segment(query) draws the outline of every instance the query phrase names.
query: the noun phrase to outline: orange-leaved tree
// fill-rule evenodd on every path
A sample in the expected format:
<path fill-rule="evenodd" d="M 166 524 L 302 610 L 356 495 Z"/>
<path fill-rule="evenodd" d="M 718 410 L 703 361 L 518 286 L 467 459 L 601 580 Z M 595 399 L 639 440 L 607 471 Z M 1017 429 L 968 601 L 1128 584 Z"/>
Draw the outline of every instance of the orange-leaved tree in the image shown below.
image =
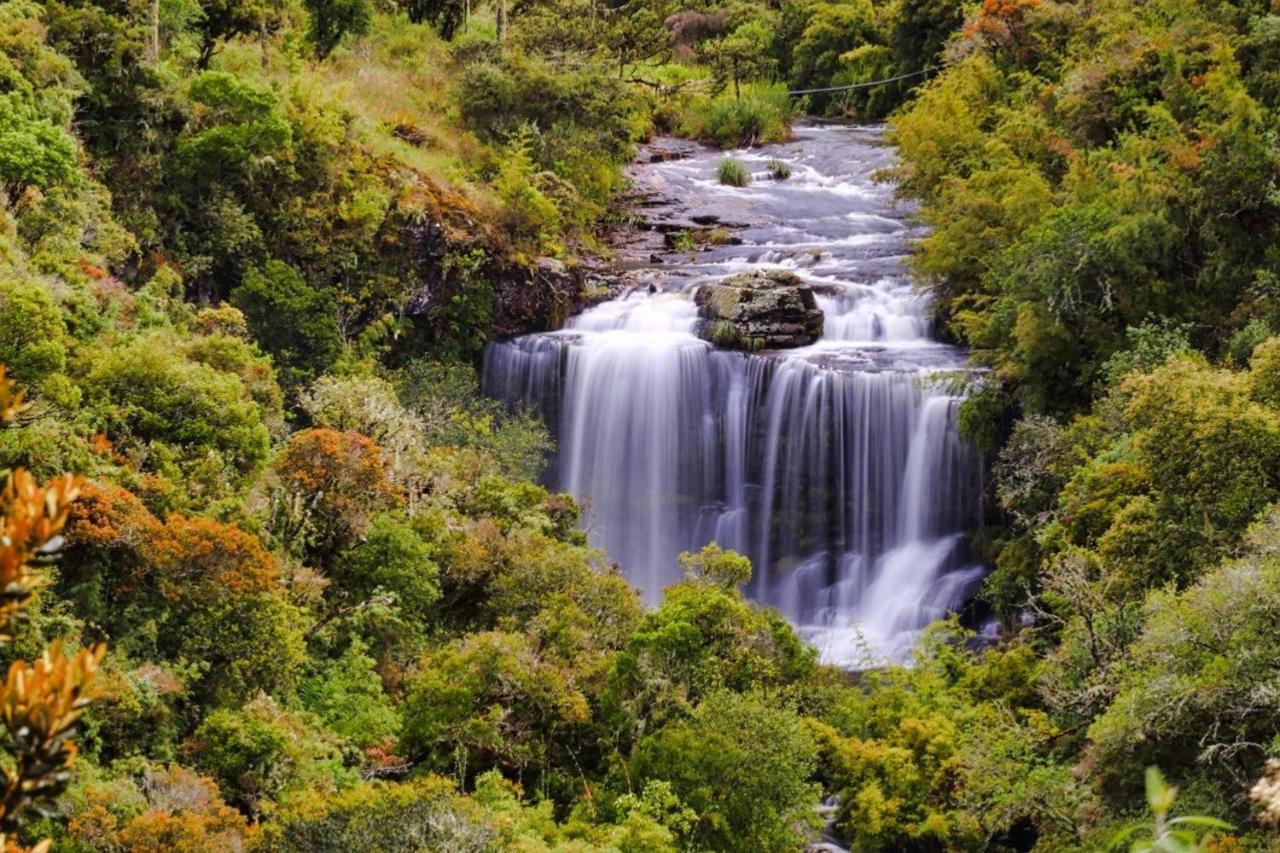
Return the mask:
<path fill-rule="evenodd" d="M 0 769 L 0 848 L 7 852 L 20 850 L 13 836 L 25 811 L 42 811 L 66 787 L 77 752 L 73 738 L 78 720 L 88 700 L 86 692 L 106 648 L 101 645 L 67 657 L 57 641 L 34 662 L 13 661 L 0 692 L 0 738 L 9 758 Z M 64 474 L 43 487 L 24 469 L 7 472 L 0 496 L 0 644 L 8 645 L 43 576 L 39 569 L 60 546 L 62 530 L 66 523 L 70 506 L 79 493 L 80 480 Z M 9 426 L 25 408 L 23 401 L 0 364 L 0 425 Z M 42 842 L 35 851 L 47 850 L 48 842 Z"/>

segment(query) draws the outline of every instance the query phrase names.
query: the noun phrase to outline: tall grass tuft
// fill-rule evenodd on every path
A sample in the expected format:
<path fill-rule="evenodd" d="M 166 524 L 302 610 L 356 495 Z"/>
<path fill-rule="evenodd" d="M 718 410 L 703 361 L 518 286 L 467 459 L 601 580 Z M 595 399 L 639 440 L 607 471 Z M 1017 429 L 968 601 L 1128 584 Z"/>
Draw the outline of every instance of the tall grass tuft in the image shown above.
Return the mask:
<path fill-rule="evenodd" d="M 742 163 L 732 158 L 727 158 L 719 162 L 717 169 L 717 176 L 720 183 L 726 185 L 737 187 L 746 187 L 752 179 L 750 173 Z"/>

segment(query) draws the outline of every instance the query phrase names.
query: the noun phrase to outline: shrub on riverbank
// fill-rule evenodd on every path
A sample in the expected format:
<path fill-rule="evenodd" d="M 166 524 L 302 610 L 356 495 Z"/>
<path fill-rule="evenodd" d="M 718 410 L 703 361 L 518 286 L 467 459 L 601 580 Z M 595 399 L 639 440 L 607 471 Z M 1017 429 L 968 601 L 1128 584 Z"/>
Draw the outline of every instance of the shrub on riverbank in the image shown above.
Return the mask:
<path fill-rule="evenodd" d="M 722 147 L 748 146 L 785 141 L 790 135 L 789 125 L 794 113 L 784 85 L 759 83 L 742 86 L 740 97 L 736 97 L 730 92 L 713 97 L 699 97 L 692 99 L 685 105 L 678 130 L 682 134 L 704 142 Z"/>

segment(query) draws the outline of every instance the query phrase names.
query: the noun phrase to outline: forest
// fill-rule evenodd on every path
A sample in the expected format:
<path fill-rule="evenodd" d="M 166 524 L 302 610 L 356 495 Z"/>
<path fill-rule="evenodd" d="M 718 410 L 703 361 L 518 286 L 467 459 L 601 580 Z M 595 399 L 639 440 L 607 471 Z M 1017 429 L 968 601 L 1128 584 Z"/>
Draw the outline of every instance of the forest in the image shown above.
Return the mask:
<path fill-rule="evenodd" d="M 1261 0 L 29 0 L 0 0 L 0 550 L 0 733 L 0 835 L 6 851 L 802 851 L 824 826 L 854 851 L 1277 850 L 1280 836 L 1280 5 Z M 609 233 L 627 224 L 625 167 L 641 143 L 664 133 L 731 150 L 786 139 L 800 116 L 885 123 L 898 160 L 882 175 L 927 228 L 908 262 L 944 339 L 966 348 L 976 369 L 959 424 L 988 460 L 986 522 L 971 544 L 991 567 L 975 602 L 999 627 L 992 637 L 954 616 L 924 632 L 909 662 L 852 672 L 824 664 L 782 615 L 746 596 L 751 560 L 713 544 L 679 557 L 682 578 L 649 607 L 610 557 L 588 543 L 578 502 L 543 485 L 555 438 L 538 414 L 484 397 L 476 370 L 488 341 L 551 328 L 608 293 Z"/>

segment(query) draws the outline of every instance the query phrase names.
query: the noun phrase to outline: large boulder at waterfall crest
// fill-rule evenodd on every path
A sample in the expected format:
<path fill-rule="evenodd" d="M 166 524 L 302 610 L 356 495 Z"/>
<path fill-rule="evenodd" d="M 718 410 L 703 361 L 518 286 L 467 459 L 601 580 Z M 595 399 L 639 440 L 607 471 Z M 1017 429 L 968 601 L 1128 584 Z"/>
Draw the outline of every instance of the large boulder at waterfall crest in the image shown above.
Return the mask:
<path fill-rule="evenodd" d="M 717 283 L 700 286 L 694 297 L 703 321 L 701 337 L 723 348 L 753 350 L 799 347 L 813 343 L 822 335 L 824 315 L 817 305 L 812 289 L 793 273 L 780 269 L 751 271 L 730 276 Z"/>

